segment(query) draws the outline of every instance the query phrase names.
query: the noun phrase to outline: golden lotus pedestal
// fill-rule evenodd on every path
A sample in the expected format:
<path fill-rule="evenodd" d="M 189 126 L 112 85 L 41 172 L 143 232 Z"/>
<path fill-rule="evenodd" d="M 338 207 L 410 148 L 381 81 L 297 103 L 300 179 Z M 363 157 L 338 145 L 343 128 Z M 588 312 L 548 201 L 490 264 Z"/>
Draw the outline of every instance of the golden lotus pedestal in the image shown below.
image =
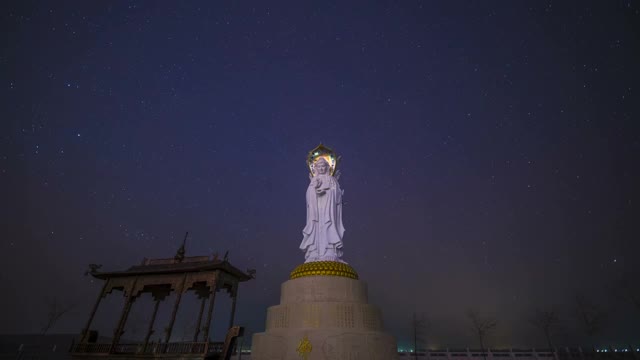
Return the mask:
<path fill-rule="evenodd" d="M 252 343 L 252 360 L 387 360 L 396 359 L 397 351 L 395 338 L 389 334 L 384 332 L 380 312 L 376 306 L 368 304 L 367 287 L 366 283 L 359 280 L 356 271 L 348 265 L 340 262 L 322 261 L 302 264 L 291 273 L 290 279 L 282 284 L 280 304 L 267 308 L 266 332 L 253 334 Z"/>

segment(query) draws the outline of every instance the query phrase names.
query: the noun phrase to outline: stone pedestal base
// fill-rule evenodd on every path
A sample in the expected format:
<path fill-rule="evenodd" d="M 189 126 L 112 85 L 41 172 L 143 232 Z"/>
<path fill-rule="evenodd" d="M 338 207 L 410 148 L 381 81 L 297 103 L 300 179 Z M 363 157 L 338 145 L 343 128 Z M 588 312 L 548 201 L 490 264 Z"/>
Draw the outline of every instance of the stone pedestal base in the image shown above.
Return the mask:
<path fill-rule="evenodd" d="M 269 308 L 267 314 L 266 332 L 254 334 L 252 342 L 252 360 L 387 360 L 396 359 L 397 349 L 394 337 L 384 332 L 379 309 L 367 303 L 367 288 L 363 281 L 337 276 L 306 276 L 282 283 L 280 304 Z"/>

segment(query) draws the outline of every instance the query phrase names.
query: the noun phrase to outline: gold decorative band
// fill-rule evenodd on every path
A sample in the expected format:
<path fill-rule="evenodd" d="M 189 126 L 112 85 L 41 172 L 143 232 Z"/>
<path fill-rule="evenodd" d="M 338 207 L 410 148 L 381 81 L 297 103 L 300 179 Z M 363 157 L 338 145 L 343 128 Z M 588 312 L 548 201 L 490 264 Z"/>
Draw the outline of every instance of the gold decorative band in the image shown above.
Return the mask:
<path fill-rule="evenodd" d="M 345 263 L 334 261 L 316 261 L 314 262 L 304 263 L 296 267 L 290 274 L 290 279 L 294 279 L 309 276 L 340 276 L 354 279 L 358 279 L 358 274 L 352 267 Z"/>

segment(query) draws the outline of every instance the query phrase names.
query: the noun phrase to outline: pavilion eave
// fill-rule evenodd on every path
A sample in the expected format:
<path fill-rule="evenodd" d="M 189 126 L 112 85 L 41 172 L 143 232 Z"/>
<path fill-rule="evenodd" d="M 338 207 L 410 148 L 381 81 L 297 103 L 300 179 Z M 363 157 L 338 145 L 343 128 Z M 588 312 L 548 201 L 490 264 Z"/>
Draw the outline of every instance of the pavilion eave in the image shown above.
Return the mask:
<path fill-rule="evenodd" d="M 253 277 L 233 266 L 228 261 L 214 261 L 186 262 L 178 262 L 166 264 L 156 264 L 135 266 L 123 271 L 99 272 L 91 272 L 90 274 L 95 278 L 105 280 L 109 278 L 126 277 L 142 275 L 163 275 L 175 273 L 196 272 L 219 270 L 230 274 L 237 278 L 240 282 L 248 281 Z"/>

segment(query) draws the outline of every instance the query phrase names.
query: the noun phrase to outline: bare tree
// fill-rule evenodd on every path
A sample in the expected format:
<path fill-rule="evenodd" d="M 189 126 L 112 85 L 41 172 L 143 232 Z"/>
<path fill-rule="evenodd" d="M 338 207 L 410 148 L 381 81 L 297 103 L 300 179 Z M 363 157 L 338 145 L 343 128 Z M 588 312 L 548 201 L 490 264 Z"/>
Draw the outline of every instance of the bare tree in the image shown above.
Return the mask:
<path fill-rule="evenodd" d="M 553 309 L 542 310 L 537 308 L 530 321 L 533 325 L 542 330 L 546 338 L 549 349 L 553 352 L 554 346 L 552 340 L 552 333 L 555 328 L 559 325 L 560 319 L 557 312 Z"/>
<path fill-rule="evenodd" d="M 491 332 L 496 328 L 497 324 L 496 320 L 492 317 L 481 317 L 479 313 L 475 309 L 471 309 L 467 311 L 467 316 L 472 324 L 472 328 L 478 337 L 483 355 L 483 358 L 486 360 L 485 347 L 485 342 L 487 335 Z"/>
<path fill-rule="evenodd" d="M 595 304 L 582 294 L 577 294 L 575 298 L 576 310 L 579 320 L 585 331 L 586 335 L 592 337 L 601 332 L 605 324 L 607 314 L 601 307 Z"/>
<path fill-rule="evenodd" d="M 127 326 L 129 330 L 130 338 L 129 340 L 139 340 L 138 335 L 141 329 L 144 325 L 144 320 L 142 314 L 138 312 L 132 312 L 134 313 L 128 316 Z"/>
<path fill-rule="evenodd" d="M 56 323 L 63 315 L 71 310 L 75 305 L 71 304 L 65 305 L 60 304 L 55 296 L 54 298 L 50 300 L 48 306 L 49 308 L 47 316 L 47 321 L 45 325 L 42 330 L 42 335 L 44 335 L 52 328 L 53 328 Z"/>
<path fill-rule="evenodd" d="M 414 351 L 414 357 L 416 360 L 418 356 L 418 352 L 421 347 L 426 348 L 426 341 L 427 333 L 429 326 L 429 322 L 427 318 L 424 314 L 419 314 L 413 313 L 411 325 L 412 327 L 413 347 Z"/>
<path fill-rule="evenodd" d="M 239 345 L 236 341 L 237 344 L 236 347 L 238 355 L 237 359 L 240 360 L 242 359 L 242 352 L 244 344 L 245 338 L 251 338 L 252 333 L 249 327 L 245 327 L 244 333 L 243 334 L 239 339 Z"/>
<path fill-rule="evenodd" d="M 615 296 L 631 305 L 640 313 L 640 289 L 637 285 L 637 278 L 629 274 L 625 274 L 612 283 L 612 291 Z"/>
<path fill-rule="evenodd" d="M 188 339 L 193 337 L 194 336 L 196 323 L 195 321 L 185 321 L 183 325 L 182 332 L 182 341 L 186 341 Z"/>

